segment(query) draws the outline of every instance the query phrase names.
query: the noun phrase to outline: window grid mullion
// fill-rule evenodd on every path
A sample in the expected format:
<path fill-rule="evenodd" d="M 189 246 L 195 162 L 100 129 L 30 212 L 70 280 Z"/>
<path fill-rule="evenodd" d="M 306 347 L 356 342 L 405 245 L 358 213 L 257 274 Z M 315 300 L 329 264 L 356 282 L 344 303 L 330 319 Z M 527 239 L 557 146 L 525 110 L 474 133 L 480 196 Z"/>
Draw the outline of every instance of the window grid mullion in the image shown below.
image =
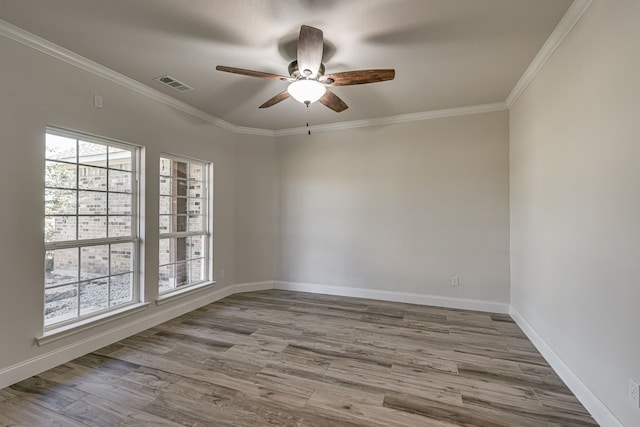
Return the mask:
<path fill-rule="evenodd" d="M 107 238 L 91 239 L 87 239 L 79 241 L 50 242 L 45 244 L 45 250 L 51 250 L 71 248 L 78 247 L 85 247 L 96 246 L 114 243 L 126 243 L 128 242 L 135 243 L 139 240 L 137 238 L 128 236 L 116 236 L 118 237 Z"/>
<path fill-rule="evenodd" d="M 107 270 L 108 274 L 107 279 L 107 307 L 110 308 L 111 306 L 111 278 L 112 274 L 111 267 L 111 255 L 112 251 L 111 248 L 111 244 L 109 244 L 108 247 L 108 261 Z"/>
<path fill-rule="evenodd" d="M 77 280 L 75 284 L 74 283 L 76 290 L 76 317 L 80 317 L 80 291 L 81 271 L 82 267 L 81 266 L 81 249 L 79 246 L 77 249 L 77 267 L 78 271 L 77 276 Z"/>
<path fill-rule="evenodd" d="M 76 170 L 76 180 L 75 197 L 76 201 L 75 205 L 76 227 L 75 235 L 77 241 L 80 236 L 79 206 L 80 203 L 79 198 L 79 184 L 80 180 L 79 155 L 79 141 L 80 140 L 76 139 L 76 166 L 75 164 Z M 80 265 L 78 262 L 78 266 Z M 79 288 L 78 291 L 79 294 Z"/>
<path fill-rule="evenodd" d="M 185 237 L 198 236 L 206 236 L 209 234 L 204 231 L 196 231 L 190 232 L 185 232 L 165 233 L 161 233 L 159 236 L 160 239 L 175 238 Z"/>
<path fill-rule="evenodd" d="M 110 200 L 109 183 L 110 171 L 108 168 L 109 163 L 108 150 L 107 151 L 107 168 L 106 189 L 106 207 L 105 205 L 106 213 L 106 233 L 107 237 L 110 237 L 111 233 L 110 227 L 109 224 L 109 198 Z"/>

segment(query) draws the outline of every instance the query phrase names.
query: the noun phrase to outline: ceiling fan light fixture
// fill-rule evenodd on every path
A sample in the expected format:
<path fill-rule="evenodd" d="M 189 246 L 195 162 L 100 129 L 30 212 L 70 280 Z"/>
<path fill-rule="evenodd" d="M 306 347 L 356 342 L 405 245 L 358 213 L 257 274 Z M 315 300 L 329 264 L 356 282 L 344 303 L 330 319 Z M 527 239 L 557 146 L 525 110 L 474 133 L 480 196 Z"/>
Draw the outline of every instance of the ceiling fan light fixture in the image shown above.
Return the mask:
<path fill-rule="evenodd" d="M 322 61 L 324 42 L 322 31 L 313 27 L 302 25 L 299 33 L 296 59 L 290 63 L 288 69 L 290 77 L 287 77 L 265 72 L 218 65 L 215 70 L 259 78 L 292 82 L 287 89 L 266 101 L 258 108 L 268 108 L 292 97 L 297 101 L 308 106 L 312 103 L 320 100 L 321 104 L 338 113 L 349 108 L 346 103 L 326 87 L 358 85 L 393 80 L 395 76 L 395 69 L 371 69 L 339 72 L 325 75 L 325 67 Z"/>
<path fill-rule="evenodd" d="M 309 104 L 317 101 L 326 93 L 326 87 L 321 83 L 315 80 L 300 79 L 290 84 L 287 90 L 292 97 L 300 103 Z"/>

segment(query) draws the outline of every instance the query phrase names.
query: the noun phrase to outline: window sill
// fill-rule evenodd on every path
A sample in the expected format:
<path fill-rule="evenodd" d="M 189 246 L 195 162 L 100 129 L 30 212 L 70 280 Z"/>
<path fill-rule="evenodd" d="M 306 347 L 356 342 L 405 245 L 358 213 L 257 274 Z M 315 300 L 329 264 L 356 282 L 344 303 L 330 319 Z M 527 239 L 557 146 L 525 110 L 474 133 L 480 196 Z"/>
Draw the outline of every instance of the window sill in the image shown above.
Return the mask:
<path fill-rule="evenodd" d="M 211 282 L 206 282 L 183 289 L 181 289 L 159 296 L 155 301 L 157 305 L 161 305 L 175 300 L 186 296 L 201 290 L 211 287 L 217 283 L 214 281 L 209 281 Z"/>
<path fill-rule="evenodd" d="M 57 328 L 53 328 L 44 332 L 41 336 L 35 338 L 36 343 L 40 346 L 53 342 L 109 322 L 146 310 L 151 303 L 145 302 L 129 305 L 117 310 L 112 311 L 75 323 Z"/>

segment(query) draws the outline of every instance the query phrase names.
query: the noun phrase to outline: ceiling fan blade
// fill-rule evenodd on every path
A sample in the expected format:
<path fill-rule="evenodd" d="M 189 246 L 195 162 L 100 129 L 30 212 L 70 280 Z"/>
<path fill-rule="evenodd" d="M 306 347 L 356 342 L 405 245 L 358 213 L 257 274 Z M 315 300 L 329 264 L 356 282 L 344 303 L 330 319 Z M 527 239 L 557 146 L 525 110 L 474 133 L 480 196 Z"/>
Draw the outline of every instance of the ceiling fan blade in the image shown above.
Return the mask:
<path fill-rule="evenodd" d="M 342 112 L 348 108 L 347 104 L 339 97 L 329 90 L 327 90 L 323 96 L 319 100 L 320 103 L 331 109 L 336 112 Z"/>
<path fill-rule="evenodd" d="M 327 86 L 343 86 L 363 84 L 380 82 L 384 81 L 393 80 L 395 76 L 395 69 L 371 69 L 369 70 L 364 70 L 340 72 L 326 75 L 321 81 L 325 82 Z"/>
<path fill-rule="evenodd" d="M 316 28 L 304 25 L 300 29 L 297 50 L 297 58 L 298 68 L 303 76 L 312 78 L 316 76 L 321 65 L 323 52 L 323 32 Z"/>
<path fill-rule="evenodd" d="M 287 81 L 292 79 L 290 77 L 282 76 L 274 74 L 257 71 L 238 68 L 218 65 L 215 70 L 226 72 L 260 78 L 275 80 L 280 80 Z"/>
<path fill-rule="evenodd" d="M 279 94 L 266 101 L 266 102 L 259 106 L 259 108 L 267 108 L 272 106 L 290 97 L 289 91 L 285 90 Z"/>

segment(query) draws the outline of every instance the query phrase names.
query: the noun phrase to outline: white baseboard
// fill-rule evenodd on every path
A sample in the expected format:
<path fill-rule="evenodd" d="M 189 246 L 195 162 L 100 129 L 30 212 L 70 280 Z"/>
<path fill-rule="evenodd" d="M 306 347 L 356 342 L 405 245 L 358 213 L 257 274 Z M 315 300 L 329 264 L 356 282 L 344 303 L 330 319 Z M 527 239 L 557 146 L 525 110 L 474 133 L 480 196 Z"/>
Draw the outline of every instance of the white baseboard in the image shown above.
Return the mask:
<path fill-rule="evenodd" d="M 170 306 L 163 310 L 131 321 L 99 334 L 56 349 L 19 363 L 0 370 L 0 389 L 62 364 L 140 332 L 233 294 L 233 286 L 226 286 L 184 303 Z"/>
<path fill-rule="evenodd" d="M 258 282 L 235 284 L 234 287 L 234 294 L 239 293 L 251 292 L 265 290 L 274 289 L 274 281 L 264 281 L 262 282 Z"/>
<path fill-rule="evenodd" d="M 276 289 L 344 296 L 364 298 L 379 300 L 434 306 L 505 314 L 509 313 L 509 304 L 489 301 L 476 300 L 408 293 L 336 286 L 293 282 L 276 281 L 273 286 Z"/>
<path fill-rule="evenodd" d="M 509 313 L 516 323 L 523 331 L 553 369 L 573 393 L 599 424 L 603 427 L 625 427 L 622 423 L 573 371 L 522 315 L 511 305 Z"/>

